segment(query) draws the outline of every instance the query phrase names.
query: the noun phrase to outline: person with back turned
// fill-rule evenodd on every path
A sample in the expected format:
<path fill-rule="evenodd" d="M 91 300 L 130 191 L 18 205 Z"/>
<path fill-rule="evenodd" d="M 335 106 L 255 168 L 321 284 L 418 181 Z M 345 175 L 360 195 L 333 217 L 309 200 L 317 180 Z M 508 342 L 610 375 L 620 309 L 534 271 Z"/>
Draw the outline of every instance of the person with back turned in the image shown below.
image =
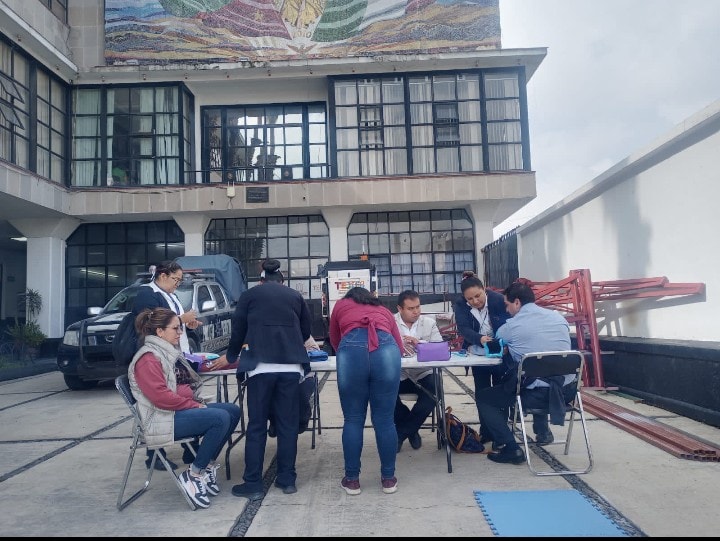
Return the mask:
<path fill-rule="evenodd" d="M 261 283 L 247 290 L 240 296 L 233 316 L 231 338 L 226 355 L 217 360 L 220 366 L 226 362 L 232 363 L 239 358 L 237 374 L 246 373 L 246 388 L 248 423 L 245 439 L 245 467 L 242 484 L 235 485 L 232 490 L 233 495 L 254 501 L 264 498 L 263 469 L 269 419 L 272 411 L 277 439 L 277 473 L 275 484 L 285 494 L 296 493 L 296 462 L 299 421 L 300 384 L 310 369 L 305 343 L 310 338 L 312 321 L 308 306 L 300 293 L 284 284 L 279 260 L 269 259 L 262 263 Z"/>

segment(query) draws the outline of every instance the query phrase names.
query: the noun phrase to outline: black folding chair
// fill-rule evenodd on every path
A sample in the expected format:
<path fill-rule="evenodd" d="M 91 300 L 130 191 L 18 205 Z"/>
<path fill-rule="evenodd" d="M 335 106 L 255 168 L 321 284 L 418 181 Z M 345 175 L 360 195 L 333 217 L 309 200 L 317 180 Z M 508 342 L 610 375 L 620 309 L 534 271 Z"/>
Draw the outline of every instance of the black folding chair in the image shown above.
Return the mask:
<path fill-rule="evenodd" d="M 192 510 L 197 508 L 183 487 L 179 479 L 170 466 L 166 457 L 157 450 L 167 445 L 148 445 L 145 440 L 144 429 L 136 405 L 136 400 L 131 392 L 128 375 L 120 375 L 115 380 L 115 385 L 133 415 L 132 439 L 129 456 L 122 481 L 121 489 L 117 502 L 117 508 L 121 511 L 148 490 L 155 467 L 155 463 L 158 458 L 163 464 L 165 469 L 171 477 Z M 135 454 L 137 449 L 148 449 L 153 451 L 151 462 L 145 482 L 142 488 L 123 501 Z M 195 455 L 194 449 L 191 444 L 195 439 L 191 437 L 174 440 L 173 444 L 187 444 L 187 448 Z"/>
<path fill-rule="evenodd" d="M 582 373 L 584 362 L 584 356 L 579 350 L 530 353 L 523 356 L 519 364 L 516 391 L 516 401 L 510 420 L 514 433 L 518 436 L 517 424 L 519 424 L 527 462 L 529 469 L 536 475 L 540 476 L 584 474 L 590 472 L 593 466 L 593 457 L 590 445 L 585 415 L 580 390 L 582 383 Z M 565 407 L 567 430 L 566 439 L 553 442 L 556 444 L 564 444 L 564 454 L 568 455 L 576 413 L 580 420 L 583 431 L 588 464 L 584 469 L 569 469 L 546 471 L 541 471 L 535 468 L 532 462 L 525 422 L 525 416 L 529 414 L 536 415 L 549 415 L 549 407 L 538 409 L 524 407 L 522 402 L 523 382 L 536 378 L 543 378 L 555 376 L 562 376 L 575 373 L 575 396 Z"/>

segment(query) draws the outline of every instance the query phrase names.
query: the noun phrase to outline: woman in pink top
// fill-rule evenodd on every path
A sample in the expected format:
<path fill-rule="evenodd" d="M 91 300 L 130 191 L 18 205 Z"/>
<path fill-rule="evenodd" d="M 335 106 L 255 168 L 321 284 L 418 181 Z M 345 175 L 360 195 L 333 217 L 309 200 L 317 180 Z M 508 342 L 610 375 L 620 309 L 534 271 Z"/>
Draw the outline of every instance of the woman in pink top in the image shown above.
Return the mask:
<path fill-rule="evenodd" d="M 165 445 L 179 439 L 196 436 L 201 438 L 197 453 L 189 467 L 178 478 L 190 498 L 197 507 L 206 508 L 210 505 L 209 497 L 219 494 L 220 488 L 217 482 L 218 455 L 231 436 L 240 420 L 241 412 L 239 406 L 233 403 L 206 403 L 199 393 L 202 381 L 185 359 L 179 345 L 183 327 L 179 316 L 169 309 L 159 307 L 144 310 L 136 317 L 135 326 L 142 345 L 135 355 L 128 369 L 130 386 L 137 403 L 138 412 L 143 424 L 145 439 L 150 445 Z"/>
<path fill-rule="evenodd" d="M 365 288 L 355 287 L 350 289 L 344 297 L 336 303 L 331 314 L 329 334 L 331 345 L 336 352 L 337 370 L 337 381 L 344 421 L 342 436 L 345 470 L 341 485 L 349 495 L 361 494 L 360 478 L 364 426 L 369 404 L 381 466 L 381 483 L 383 492 L 390 494 L 397 490 L 397 479 L 395 473 L 397 434 L 394 422 L 394 410 L 400 379 L 401 354 L 403 342 L 393 315 L 380 301 Z"/>

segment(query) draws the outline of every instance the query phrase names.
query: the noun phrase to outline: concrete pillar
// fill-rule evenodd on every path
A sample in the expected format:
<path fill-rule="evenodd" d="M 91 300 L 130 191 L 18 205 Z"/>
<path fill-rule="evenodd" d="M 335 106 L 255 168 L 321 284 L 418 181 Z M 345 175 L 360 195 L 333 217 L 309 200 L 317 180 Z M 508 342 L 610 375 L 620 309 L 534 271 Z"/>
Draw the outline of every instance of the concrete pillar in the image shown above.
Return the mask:
<path fill-rule="evenodd" d="M 27 238 L 27 253 L 26 288 L 38 291 L 42 299 L 42 309 L 37 318 L 37 322 L 44 333 L 50 338 L 61 338 L 64 333 L 65 287 L 65 266 L 66 240 L 75 229 L 80 225 L 80 221 L 72 218 L 52 219 L 26 219 L 14 220 L 10 223 Z"/>
<path fill-rule="evenodd" d="M 195 256 L 204 255 L 204 235 L 210 222 L 210 218 L 204 215 L 196 213 L 187 213 L 174 216 L 175 221 L 185 234 L 185 256 Z"/>
<path fill-rule="evenodd" d="M 485 282 L 484 271 L 484 257 L 481 251 L 483 247 L 493 242 L 493 218 L 491 212 L 489 212 L 487 204 L 483 202 L 475 202 L 470 204 L 470 214 L 474 224 L 474 232 L 476 252 L 477 269 L 475 269 L 476 274 Z"/>
<path fill-rule="evenodd" d="M 329 261 L 348 261 L 348 251 L 347 228 L 353 214 L 353 209 L 347 208 L 334 208 L 322 208 L 322 214 L 329 228 L 330 248 L 330 254 Z"/>

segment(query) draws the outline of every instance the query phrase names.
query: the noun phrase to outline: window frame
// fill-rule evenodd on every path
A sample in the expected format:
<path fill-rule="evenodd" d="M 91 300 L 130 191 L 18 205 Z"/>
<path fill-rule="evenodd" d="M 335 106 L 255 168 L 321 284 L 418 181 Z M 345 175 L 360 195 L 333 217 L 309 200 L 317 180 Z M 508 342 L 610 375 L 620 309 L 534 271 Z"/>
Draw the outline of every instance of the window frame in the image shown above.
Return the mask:
<path fill-rule="evenodd" d="M 5 36 L 0 33 L 0 158 L 54 182 L 63 183 L 66 177 L 68 169 L 69 141 L 66 135 L 70 130 L 69 96 L 71 87 Z M 48 87 L 56 89 L 56 93 L 61 94 L 59 101 L 53 97 L 53 92 L 49 92 L 48 99 L 44 99 L 38 89 L 39 73 L 43 74 L 48 82 Z M 39 103 L 47 103 L 48 118 L 44 123 L 41 119 Z M 50 146 L 42 146 L 39 136 L 46 136 Z M 46 152 L 48 160 L 38 163 L 38 156 Z"/>
<path fill-rule="evenodd" d="M 387 212 L 358 212 L 353 215 L 347 229 L 349 259 L 359 259 L 367 254 L 369 261 L 375 265 L 379 280 L 378 293 L 383 296 L 397 295 L 404 290 L 412 289 L 421 294 L 459 294 L 459 278 L 464 270 L 476 268 L 475 238 L 472 220 L 465 209 L 433 209 L 435 210 Z"/>
<path fill-rule="evenodd" d="M 327 103 L 323 102 L 293 102 L 278 104 L 249 104 L 206 106 L 200 107 L 202 183 L 258 181 L 286 181 L 308 179 L 327 179 L 329 174 L 328 129 Z M 316 134 L 321 134 L 320 140 L 315 140 Z M 322 116 L 322 120 L 317 120 L 318 113 Z M 296 133 L 301 136 L 298 144 Z M 317 160 L 316 155 L 325 158 Z"/>
<path fill-rule="evenodd" d="M 477 172 L 531 171 L 525 71 L 524 66 L 503 68 L 482 68 L 466 70 L 348 76 L 331 76 L 329 88 L 330 154 L 335 157 L 331 176 L 335 178 Z M 391 127 L 381 115 L 369 126 L 366 112 L 375 108 L 382 110 L 389 103 L 403 105 L 405 113 L 402 124 L 392 124 L 405 130 L 405 144 L 397 145 L 406 151 L 405 160 L 390 157 L 385 128 Z M 502 96 L 488 95 L 487 89 L 491 83 L 503 78 L 513 81 L 513 94 Z M 493 119 L 488 116 L 488 106 L 499 108 L 502 101 L 507 102 L 506 109 L 517 111 L 516 118 Z M 397 94 L 386 103 L 383 92 L 384 84 L 402 81 L 403 93 L 402 102 L 397 102 Z M 502 131 L 513 136 L 512 141 L 493 140 L 493 133 Z M 376 152 L 376 161 L 363 161 L 363 153 Z M 376 92 L 362 92 L 361 85 L 369 86 L 371 82 L 376 86 Z M 443 114 L 448 107 L 454 110 L 454 118 Z M 430 107 L 424 115 L 418 116 L 424 107 Z M 418 83 L 425 88 L 410 87 Z"/>
<path fill-rule="evenodd" d="M 241 264 L 246 273 L 249 287 L 260 282 L 261 262 L 269 256 L 280 261 L 285 280 L 285 284 L 301 292 L 306 299 L 318 301 L 321 297 L 321 284 L 316 272 L 319 265 L 324 265 L 330 258 L 330 230 L 322 215 L 292 215 L 288 216 L 269 216 L 226 218 L 212 219 L 205 234 L 205 254 L 209 255 L 223 253 L 236 258 Z"/>
<path fill-rule="evenodd" d="M 68 184 L 73 187 L 123 186 L 128 185 L 134 187 L 166 185 L 180 185 L 194 183 L 192 144 L 193 136 L 194 98 L 184 83 L 171 82 L 153 84 L 79 85 L 72 88 L 72 112 L 73 128 L 71 137 L 73 150 L 70 160 L 71 168 Z M 78 95 L 82 92 L 97 92 L 97 111 L 78 112 Z M 169 89 L 176 90 L 173 110 L 166 110 L 161 106 L 168 103 L 163 97 Z M 82 133 L 78 126 L 81 122 L 94 123 L 94 133 Z M 83 141 L 93 141 L 92 155 L 85 155 L 80 147 Z M 121 146 L 115 145 L 126 141 L 124 154 Z M 123 94 L 127 95 L 126 104 L 119 98 Z M 169 122 L 169 129 L 158 129 Z M 147 100 L 147 92 L 152 91 L 152 98 Z M 110 105 L 111 96 L 115 101 Z"/>

